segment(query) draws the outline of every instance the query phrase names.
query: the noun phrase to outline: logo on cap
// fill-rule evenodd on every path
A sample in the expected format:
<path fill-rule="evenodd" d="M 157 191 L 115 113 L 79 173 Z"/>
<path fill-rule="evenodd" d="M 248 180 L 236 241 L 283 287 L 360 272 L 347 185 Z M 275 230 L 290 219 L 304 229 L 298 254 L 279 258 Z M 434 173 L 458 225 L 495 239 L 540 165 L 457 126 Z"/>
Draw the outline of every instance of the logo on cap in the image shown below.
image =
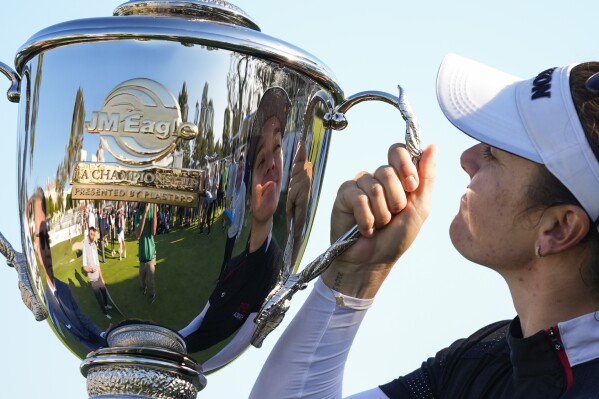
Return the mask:
<path fill-rule="evenodd" d="M 550 68 L 540 73 L 533 81 L 533 86 L 531 90 L 532 94 L 531 96 L 531 100 L 535 100 L 543 97 L 550 98 L 551 96 L 551 82 L 553 73 L 556 68 Z"/>
<path fill-rule="evenodd" d="M 102 142 L 108 151 L 120 162 L 125 164 L 138 165 L 148 164 L 160 160 L 174 150 L 179 140 L 190 140 L 198 136 L 198 128 L 194 123 L 183 122 L 179 105 L 174 95 L 164 86 L 153 80 L 142 78 L 138 78 L 123 82 L 113 89 L 108 95 L 101 110 L 93 112 L 91 120 L 84 124 L 89 133 L 100 134 Z"/>

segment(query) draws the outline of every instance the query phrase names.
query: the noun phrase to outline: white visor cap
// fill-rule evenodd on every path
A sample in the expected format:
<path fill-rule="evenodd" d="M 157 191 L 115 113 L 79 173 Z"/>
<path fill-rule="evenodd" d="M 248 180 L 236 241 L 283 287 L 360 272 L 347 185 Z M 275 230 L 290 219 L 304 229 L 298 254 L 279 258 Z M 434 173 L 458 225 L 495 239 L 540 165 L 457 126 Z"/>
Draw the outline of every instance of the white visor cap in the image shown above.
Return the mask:
<path fill-rule="evenodd" d="M 437 98 L 443 112 L 450 122 L 462 131 L 477 140 L 543 165 L 576 197 L 594 222 L 599 218 L 599 163 L 591 149 L 579 120 L 571 95 L 569 81 L 570 72 L 575 65 L 548 69 L 531 79 L 525 80 L 492 68 L 467 58 L 450 53 L 444 59 L 438 73 L 437 82 Z"/>

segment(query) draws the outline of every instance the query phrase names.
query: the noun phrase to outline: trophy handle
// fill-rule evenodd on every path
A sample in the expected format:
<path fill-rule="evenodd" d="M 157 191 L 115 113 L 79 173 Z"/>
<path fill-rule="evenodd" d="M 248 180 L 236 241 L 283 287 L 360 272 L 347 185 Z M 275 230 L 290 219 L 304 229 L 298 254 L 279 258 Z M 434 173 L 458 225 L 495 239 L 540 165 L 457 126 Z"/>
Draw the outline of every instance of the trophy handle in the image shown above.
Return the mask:
<path fill-rule="evenodd" d="M 6 239 L 0 232 L 0 252 L 7 260 L 8 265 L 14 268 L 17 272 L 19 281 L 18 285 L 21 292 L 21 296 L 24 303 L 31 311 L 37 321 L 41 321 L 47 318 L 48 314 L 43 305 L 39 301 L 34 292 L 29 275 L 27 271 L 25 258 L 23 254 L 15 251 L 10 243 Z"/>
<path fill-rule="evenodd" d="M 9 101 L 16 103 L 20 102 L 20 78 L 18 74 L 10 67 L 4 63 L 0 62 L 0 71 L 11 81 L 11 85 L 7 92 L 7 97 Z"/>
<path fill-rule="evenodd" d="M 395 96 L 388 93 L 377 91 L 367 91 L 358 93 L 349 97 L 339 105 L 330 113 L 325 116 L 325 123 L 331 128 L 335 130 L 342 130 L 347 126 L 348 122 L 344 114 L 355 105 L 362 102 L 375 100 L 384 102 L 392 105 L 399 110 L 406 124 L 406 131 L 405 135 L 406 147 L 415 163 L 421 157 L 419 126 L 403 88 L 398 85 L 399 92 L 399 96 Z"/>
<path fill-rule="evenodd" d="M 274 330 L 281 322 L 290 306 L 290 300 L 297 291 L 306 288 L 309 282 L 324 272 L 333 261 L 361 237 L 357 226 L 353 227 L 328 248 L 325 252 L 309 264 L 298 274 L 284 276 L 270 293 L 255 320 L 257 326 L 252 339 L 252 345 L 259 348 L 268 334 Z M 403 89 L 399 86 L 399 97 L 384 92 L 372 91 L 362 92 L 349 97 L 333 109 L 331 98 L 323 91 L 317 92 L 311 100 L 308 107 L 308 111 L 312 110 L 317 101 L 323 102 L 329 111 L 324 118 L 325 127 L 330 129 L 343 130 L 348 124 L 345 114 L 349 109 L 360 102 L 374 100 L 382 101 L 390 104 L 399 110 L 406 124 L 406 131 L 405 135 L 406 147 L 415 164 L 421 156 L 419 130 L 418 123 Z M 284 256 L 285 260 L 284 270 L 289 271 L 291 266 L 287 264 L 288 256 Z"/>

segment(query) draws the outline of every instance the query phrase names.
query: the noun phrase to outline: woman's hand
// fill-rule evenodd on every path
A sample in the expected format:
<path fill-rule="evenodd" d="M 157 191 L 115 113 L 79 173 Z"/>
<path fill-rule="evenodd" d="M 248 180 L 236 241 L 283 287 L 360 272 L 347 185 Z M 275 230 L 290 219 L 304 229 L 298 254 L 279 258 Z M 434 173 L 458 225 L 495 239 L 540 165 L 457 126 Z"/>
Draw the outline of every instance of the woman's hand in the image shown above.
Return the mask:
<path fill-rule="evenodd" d="M 425 149 L 416 168 L 403 144 L 396 144 L 390 147 L 388 154 L 388 165 L 379 167 L 374 173 L 360 172 L 353 180 L 343 183 L 338 192 L 334 205 L 331 220 L 331 242 L 335 241 L 353 226 L 357 224 L 362 237 L 332 264 L 323 275 L 324 282 L 330 287 L 344 294 L 360 298 L 372 298 L 397 260 L 412 244 L 429 213 L 430 201 L 435 175 L 435 166 L 437 147 L 433 145 Z"/>

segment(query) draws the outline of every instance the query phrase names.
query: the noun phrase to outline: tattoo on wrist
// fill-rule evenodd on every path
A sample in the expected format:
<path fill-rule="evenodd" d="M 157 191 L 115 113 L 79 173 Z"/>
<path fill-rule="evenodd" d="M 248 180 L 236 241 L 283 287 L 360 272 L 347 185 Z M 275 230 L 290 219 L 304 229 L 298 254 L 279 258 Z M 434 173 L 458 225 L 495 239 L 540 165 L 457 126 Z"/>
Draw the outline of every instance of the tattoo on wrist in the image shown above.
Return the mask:
<path fill-rule="evenodd" d="M 341 291 L 341 286 L 343 278 L 343 273 L 339 272 L 338 272 L 335 277 L 334 281 L 333 286 L 332 288 L 337 291 Z"/>

